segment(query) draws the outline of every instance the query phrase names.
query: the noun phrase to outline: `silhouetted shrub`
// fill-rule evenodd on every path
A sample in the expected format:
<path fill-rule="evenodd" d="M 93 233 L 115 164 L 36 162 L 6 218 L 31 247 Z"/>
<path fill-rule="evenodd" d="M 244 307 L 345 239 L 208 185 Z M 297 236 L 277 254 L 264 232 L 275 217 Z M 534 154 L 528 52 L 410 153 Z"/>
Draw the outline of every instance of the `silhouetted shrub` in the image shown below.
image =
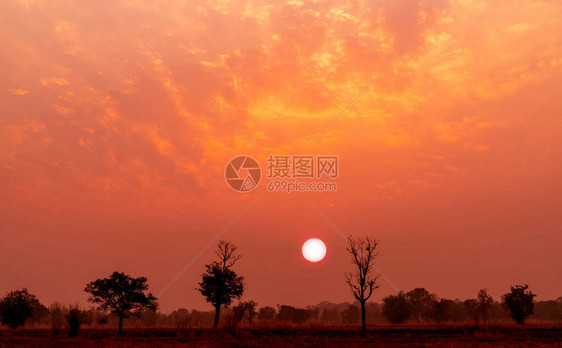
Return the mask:
<path fill-rule="evenodd" d="M 438 323 L 450 321 L 452 317 L 452 310 L 455 305 L 454 301 L 447 299 L 441 299 L 435 303 L 434 308 L 433 317 L 434 321 Z"/>
<path fill-rule="evenodd" d="M 405 296 L 411 306 L 413 310 L 412 315 L 412 319 L 417 322 L 426 321 L 426 322 L 431 321 L 434 314 L 435 308 L 437 301 L 437 295 L 429 292 L 424 288 L 416 288 L 407 292 Z"/>
<path fill-rule="evenodd" d="M 23 326 L 28 318 L 31 318 L 35 307 L 39 305 L 39 302 L 35 296 L 29 293 L 27 289 L 23 288 L 22 290 L 18 290 L 7 293 L 7 295 L 0 300 L 0 315 L 3 324 L 15 329 L 19 326 Z"/>
<path fill-rule="evenodd" d="M 314 311 L 311 309 L 296 308 L 291 306 L 281 305 L 278 312 L 277 319 L 281 321 L 292 322 L 298 324 L 305 322 L 310 319 L 311 316 Z"/>
<path fill-rule="evenodd" d="M 97 323 L 98 325 L 105 326 L 108 322 L 108 315 L 104 314 L 98 318 Z"/>
<path fill-rule="evenodd" d="M 258 312 L 258 319 L 265 320 L 270 320 L 275 318 L 277 314 L 276 309 L 270 306 L 266 306 L 261 308 L 260 308 Z"/>
<path fill-rule="evenodd" d="M 79 329 L 81 325 L 82 316 L 82 312 L 79 308 L 75 307 L 76 308 L 71 308 L 66 316 L 67 322 L 69 327 L 69 331 L 68 336 L 71 337 L 75 337 L 78 335 Z"/>
<path fill-rule="evenodd" d="M 341 312 L 341 315 L 342 323 L 347 324 L 355 324 L 359 322 L 360 316 L 360 310 L 358 306 L 353 305 L 349 305 L 346 309 Z"/>
<path fill-rule="evenodd" d="M 65 321 L 66 313 L 67 309 L 61 304 L 57 302 L 53 302 L 49 307 L 49 313 L 51 325 L 54 331 L 56 330 L 60 331 L 60 328 L 64 325 Z"/>
<path fill-rule="evenodd" d="M 511 291 L 502 297 L 505 308 L 509 311 L 511 318 L 515 320 L 519 324 L 523 324 L 526 318 L 532 314 L 534 310 L 534 297 L 537 296 L 530 291 L 527 291 L 529 285 L 521 285 L 511 286 Z"/>
<path fill-rule="evenodd" d="M 33 325 L 48 324 L 49 320 L 49 311 L 47 307 L 46 307 L 42 304 L 38 302 L 33 307 L 33 312 L 32 317 L 27 321 Z"/>
<path fill-rule="evenodd" d="M 337 307 L 332 307 L 334 308 L 324 308 L 322 311 L 320 318 L 321 321 L 327 323 L 336 323 L 340 322 L 340 313 Z"/>
<path fill-rule="evenodd" d="M 402 323 L 406 321 L 411 317 L 413 312 L 413 308 L 406 298 L 402 291 L 398 295 L 394 295 L 388 296 L 383 299 L 384 304 L 383 307 L 383 314 L 388 321 L 393 324 L 398 324 Z"/>

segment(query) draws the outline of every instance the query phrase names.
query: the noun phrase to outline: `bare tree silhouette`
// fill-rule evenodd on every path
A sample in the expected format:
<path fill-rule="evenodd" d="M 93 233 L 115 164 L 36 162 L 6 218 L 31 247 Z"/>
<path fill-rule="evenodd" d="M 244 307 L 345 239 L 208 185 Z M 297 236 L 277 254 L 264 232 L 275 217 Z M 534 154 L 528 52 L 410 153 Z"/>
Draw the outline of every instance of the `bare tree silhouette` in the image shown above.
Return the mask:
<path fill-rule="evenodd" d="M 356 267 L 356 272 L 346 274 L 346 280 L 351 289 L 353 296 L 360 302 L 361 310 L 362 331 L 366 331 L 366 326 L 365 303 L 371 297 L 373 290 L 378 288 L 377 281 L 379 275 L 373 275 L 374 262 L 378 254 L 377 248 L 378 244 L 374 237 L 367 236 L 364 238 L 355 239 L 350 235 L 348 239 L 348 245 L 347 250 L 352 257 L 351 263 Z"/>
<path fill-rule="evenodd" d="M 237 246 L 229 242 L 223 241 L 219 241 L 217 248 L 216 254 L 219 258 L 219 261 L 223 269 L 228 269 L 232 268 L 237 261 L 242 257 L 236 254 Z"/>
<path fill-rule="evenodd" d="M 144 293 L 148 290 L 147 277 L 141 277 L 135 278 L 120 272 L 114 272 L 107 278 L 99 279 L 90 283 L 85 287 L 84 291 L 90 293 L 91 295 L 88 301 L 98 305 L 102 310 L 109 310 L 119 318 L 119 329 L 118 333 L 122 335 L 122 325 L 123 319 L 132 316 L 140 316 L 141 310 L 146 308 L 156 310 L 158 306 L 156 298 L 150 293 Z"/>
<path fill-rule="evenodd" d="M 243 282 L 244 278 L 238 275 L 231 269 L 234 265 L 242 256 L 236 254 L 237 247 L 232 243 L 224 241 L 220 241 L 216 253 L 219 259 L 206 266 L 206 271 L 202 275 L 202 280 L 197 289 L 215 309 L 215 315 L 213 327 L 217 329 L 220 317 L 221 306 L 227 306 L 231 304 L 233 299 L 242 297 L 244 289 Z"/>

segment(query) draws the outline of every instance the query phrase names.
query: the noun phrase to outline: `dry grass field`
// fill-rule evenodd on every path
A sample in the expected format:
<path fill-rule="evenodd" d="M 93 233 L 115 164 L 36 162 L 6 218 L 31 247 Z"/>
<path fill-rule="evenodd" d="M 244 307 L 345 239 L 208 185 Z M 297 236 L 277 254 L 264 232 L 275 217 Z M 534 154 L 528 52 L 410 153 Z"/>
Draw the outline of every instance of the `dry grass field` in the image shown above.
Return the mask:
<path fill-rule="evenodd" d="M 245 328 L 236 330 L 186 329 L 163 328 L 159 329 L 139 329 L 129 328 L 119 337 L 113 329 L 82 329 L 78 337 L 71 338 L 67 337 L 66 331 L 54 332 L 50 329 L 0 330 L 0 346 L 53 347 L 83 346 L 90 347 L 153 347 L 176 346 L 203 347 L 292 347 L 296 346 L 319 347 L 331 346 L 348 347 L 374 346 L 381 347 L 409 346 L 422 347 L 551 347 L 562 347 L 562 325 L 528 325 L 521 327 L 513 325 L 492 325 L 478 329 L 468 325 L 422 325 L 392 326 L 370 326 L 367 333 L 361 333 L 357 327 L 325 326 Z"/>

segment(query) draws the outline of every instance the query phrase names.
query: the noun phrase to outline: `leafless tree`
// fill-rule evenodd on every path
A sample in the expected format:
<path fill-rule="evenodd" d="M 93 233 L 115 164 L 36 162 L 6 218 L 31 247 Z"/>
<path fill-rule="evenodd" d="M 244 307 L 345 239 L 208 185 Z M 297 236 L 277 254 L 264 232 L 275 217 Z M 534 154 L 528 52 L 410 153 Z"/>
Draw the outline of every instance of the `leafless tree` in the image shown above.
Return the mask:
<path fill-rule="evenodd" d="M 378 243 L 374 237 L 367 236 L 364 238 L 359 238 L 355 239 L 349 235 L 347 251 L 352 255 L 351 262 L 356 268 L 356 272 L 346 274 L 347 283 L 350 287 L 353 295 L 360 303 L 361 309 L 361 314 L 362 330 L 366 332 L 365 307 L 366 301 L 370 298 L 374 290 L 378 288 L 376 282 L 379 276 L 374 274 L 374 262 L 378 254 L 377 247 Z"/>
<path fill-rule="evenodd" d="M 240 255 L 236 254 L 237 246 L 227 241 L 221 240 L 218 245 L 216 253 L 219 259 L 218 261 L 221 265 L 223 270 L 225 269 L 229 269 L 234 266 L 234 265 L 241 257 Z"/>

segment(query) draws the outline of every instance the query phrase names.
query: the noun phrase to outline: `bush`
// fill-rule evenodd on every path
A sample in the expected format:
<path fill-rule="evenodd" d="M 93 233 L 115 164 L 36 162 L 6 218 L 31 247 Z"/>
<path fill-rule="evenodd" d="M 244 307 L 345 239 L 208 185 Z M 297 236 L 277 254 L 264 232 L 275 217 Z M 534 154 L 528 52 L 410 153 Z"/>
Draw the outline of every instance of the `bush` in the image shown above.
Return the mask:
<path fill-rule="evenodd" d="M 525 285 L 521 285 L 511 286 L 511 291 L 503 296 L 503 303 L 505 307 L 509 312 L 512 319 L 513 319 L 519 324 L 523 324 L 526 318 L 531 315 L 534 311 L 534 297 L 537 296 L 530 291 L 527 291 L 529 285 Z"/>
<path fill-rule="evenodd" d="M 413 312 L 413 308 L 406 298 L 403 292 L 401 292 L 397 295 L 392 295 L 387 297 L 383 299 L 384 304 L 383 307 L 383 314 L 388 321 L 393 324 L 398 324 L 402 323 L 406 321 L 411 317 Z"/>
<path fill-rule="evenodd" d="M 69 328 L 69 332 L 68 336 L 71 337 L 76 337 L 78 334 L 82 321 L 82 311 L 77 307 L 73 307 L 75 308 L 70 308 L 68 313 L 66 316 L 67 321 Z"/>
<path fill-rule="evenodd" d="M 25 324 L 27 319 L 32 317 L 35 308 L 39 306 L 40 303 L 34 295 L 30 294 L 26 288 L 10 292 L 3 298 L 0 301 L 0 316 L 2 319 L 2 324 L 6 325 L 14 329 Z"/>

